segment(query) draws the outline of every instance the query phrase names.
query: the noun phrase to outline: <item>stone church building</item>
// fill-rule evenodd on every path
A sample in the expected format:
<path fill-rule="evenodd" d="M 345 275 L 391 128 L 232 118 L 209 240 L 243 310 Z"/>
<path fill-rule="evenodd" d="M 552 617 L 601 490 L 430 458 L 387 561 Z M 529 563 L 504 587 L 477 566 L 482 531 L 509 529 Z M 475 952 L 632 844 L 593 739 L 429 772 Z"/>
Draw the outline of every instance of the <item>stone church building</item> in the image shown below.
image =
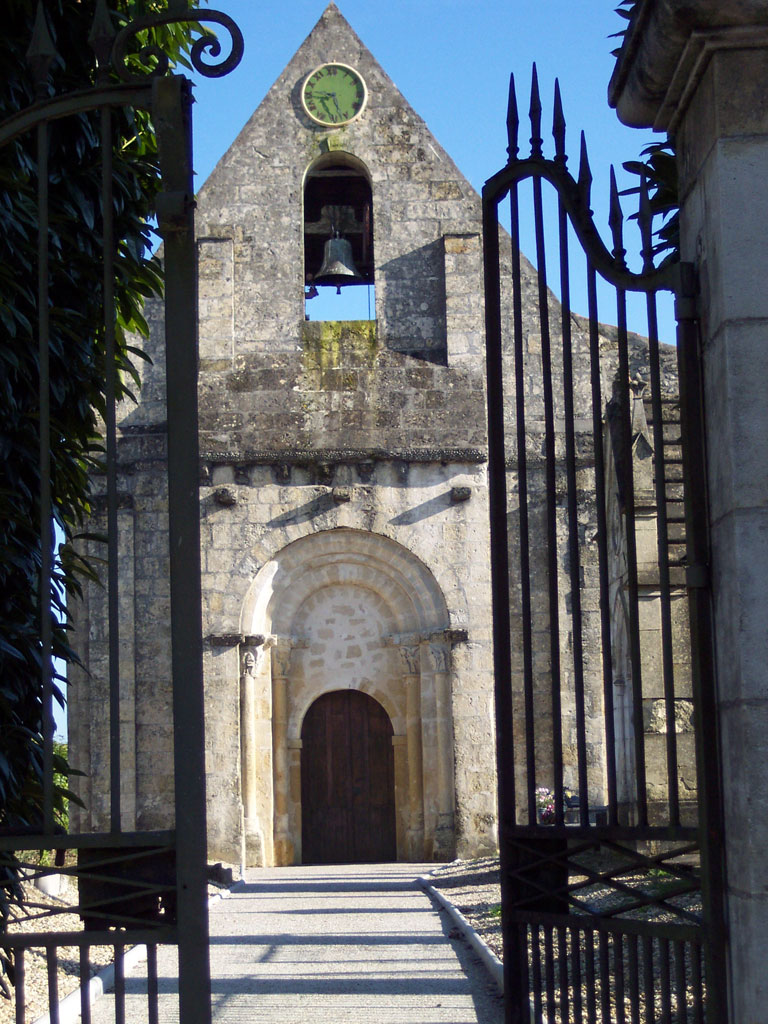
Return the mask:
<path fill-rule="evenodd" d="M 203 616 L 210 857 L 247 865 L 441 859 L 480 854 L 497 848 L 480 198 L 332 3 L 199 192 L 196 216 L 199 256 L 199 370 Z M 173 775 L 170 717 L 162 305 L 151 302 L 147 311 L 152 331 L 140 400 L 120 417 L 120 663 L 123 827 L 145 829 L 167 826 Z M 101 828 L 107 823 L 104 597 L 91 588 L 75 614 L 82 657 L 89 670 L 70 685 L 70 761 L 87 772 L 78 785 L 86 807 L 74 812 L 74 828 Z M 375 319 L 349 321 L 313 320 L 311 291 L 341 283 L 325 257 L 341 253 L 357 287 L 375 289 Z M 596 643 L 588 654 L 590 791 L 594 803 L 604 802 L 600 649 Z M 584 628 L 599 633 L 595 551 L 584 527 Z M 530 358 L 538 358 L 535 313 L 525 323 Z M 589 458 L 582 472 L 586 509 L 591 501 Z M 546 613 L 535 610 L 534 631 L 547 632 Z M 565 697 L 565 744 L 574 726 Z M 526 281 L 533 303 L 535 272 L 528 266 Z M 576 344 L 586 331 L 574 318 Z"/>

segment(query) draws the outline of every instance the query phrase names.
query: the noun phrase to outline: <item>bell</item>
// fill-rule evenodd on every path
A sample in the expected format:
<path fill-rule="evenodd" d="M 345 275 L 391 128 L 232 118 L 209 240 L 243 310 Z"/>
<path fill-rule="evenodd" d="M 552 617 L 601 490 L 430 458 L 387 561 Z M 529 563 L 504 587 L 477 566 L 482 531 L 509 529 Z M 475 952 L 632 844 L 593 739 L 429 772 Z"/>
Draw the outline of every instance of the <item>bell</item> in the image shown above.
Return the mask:
<path fill-rule="evenodd" d="M 341 286 L 357 283 L 363 283 L 364 279 L 360 274 L 354 264 L 351 243 L 347 240 L 340 237 L 332 237 L 325 242 L 323 261 L 320 270 L 313 280 L 313 285 L 329 285 L 336 286 L 339 295 Z"/>

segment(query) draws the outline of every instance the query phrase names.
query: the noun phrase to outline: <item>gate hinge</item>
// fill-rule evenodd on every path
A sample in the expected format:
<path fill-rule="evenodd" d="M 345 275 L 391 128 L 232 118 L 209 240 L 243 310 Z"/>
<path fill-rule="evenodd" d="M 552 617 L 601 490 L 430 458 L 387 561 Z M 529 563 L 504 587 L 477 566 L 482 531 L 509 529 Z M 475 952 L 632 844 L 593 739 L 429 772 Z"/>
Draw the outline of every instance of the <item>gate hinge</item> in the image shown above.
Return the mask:
<path fill-rule="evenodd" d="M 699 318 L 697 299 L 693 296 L 678 296 L 675 298 L 674 309 L 675 317 L 677 321 L 690 320 L 695 320 Z"/>
<path fill-rule="evenodd" d="M 166 232 L 185 230 L 188 225 L 187 217 L 190 210 L 195 208 L 195 202 L 189 193 L 180 191 L 165 191 L 158 194 L 156 198 L 156 211 L 160 235 Z"/>
<path fill-rule="evenodd" d="M 698 300 L 697 278 L 696 265 L 690 262 L 682 262 L 677 266 L 678 278 L 678 285 L 675 296 L 675 315 L 678 322 L 684 320 L 696 320 L 700 316 Z"/>
<path fill-rule="evenodd" d="M 705 564 L 694 564 L 686 567 L 686 585 L 688 588 L 705 589 L 709 586 L 709 567 Z"/>

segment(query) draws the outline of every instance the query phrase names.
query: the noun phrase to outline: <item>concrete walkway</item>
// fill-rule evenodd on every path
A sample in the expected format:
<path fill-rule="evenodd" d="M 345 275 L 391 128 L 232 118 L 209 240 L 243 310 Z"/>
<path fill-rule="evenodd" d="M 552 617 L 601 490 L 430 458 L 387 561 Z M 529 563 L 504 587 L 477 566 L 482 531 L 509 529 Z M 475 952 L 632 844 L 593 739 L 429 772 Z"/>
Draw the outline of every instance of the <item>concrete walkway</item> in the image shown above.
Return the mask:
<path fill-rule="evenodd" d="M 212 906 L 210 918 L 213 1019 L 218 1024 L 270 1022 L 276 1024 L 502 1024 L 502 1003 L 486 972 L 460 939 L 450 937 L 452 925 L 422 891 L 415 879 L 432 866 L 393 864 L 364 866 L 282 868 L 250 871 L 243 887 Z M 173 984 L 174 964 L 168 950 L 160 957 L 160 1021 L 167 1024 L 179 1019 Z M 126 1020 L 135 1024 L 146 1019 L 146 998 L 141 965 L 127 981 Z M 94 1006 L 93 1024 L 114 1021 L 113 998 L 107 995 Z"/>

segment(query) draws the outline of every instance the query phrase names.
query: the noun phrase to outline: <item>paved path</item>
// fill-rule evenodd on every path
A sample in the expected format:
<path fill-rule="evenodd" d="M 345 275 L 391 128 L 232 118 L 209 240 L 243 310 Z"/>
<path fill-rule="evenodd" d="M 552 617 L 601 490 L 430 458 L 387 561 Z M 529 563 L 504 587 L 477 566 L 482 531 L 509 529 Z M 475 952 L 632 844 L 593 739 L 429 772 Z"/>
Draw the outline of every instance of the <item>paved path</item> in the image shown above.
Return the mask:
<path fill-rule="evenodd" d="M 462 941 L 450 938 L 451 925 L 421 890 L 415 878 L 430 865 L 391 865 L 283 868 L 250 871 L 243 888 L 211 906 L 211 959 L 214 1021 L 218 1024 L 368 1024 L 502 1024 L 502 1004 L 487 974 Z M 161 1022 L 177 1020 L 176 1000 L 170 993 L 174 966 L 169 958 L 160 962 Z M 127 984 L 126 1021 L 135 1024 L 147 1018 L 139 967 Z M 94 1024 L 115 1020 L 111 997 L 104 997 L 94 1008 Z"/>

